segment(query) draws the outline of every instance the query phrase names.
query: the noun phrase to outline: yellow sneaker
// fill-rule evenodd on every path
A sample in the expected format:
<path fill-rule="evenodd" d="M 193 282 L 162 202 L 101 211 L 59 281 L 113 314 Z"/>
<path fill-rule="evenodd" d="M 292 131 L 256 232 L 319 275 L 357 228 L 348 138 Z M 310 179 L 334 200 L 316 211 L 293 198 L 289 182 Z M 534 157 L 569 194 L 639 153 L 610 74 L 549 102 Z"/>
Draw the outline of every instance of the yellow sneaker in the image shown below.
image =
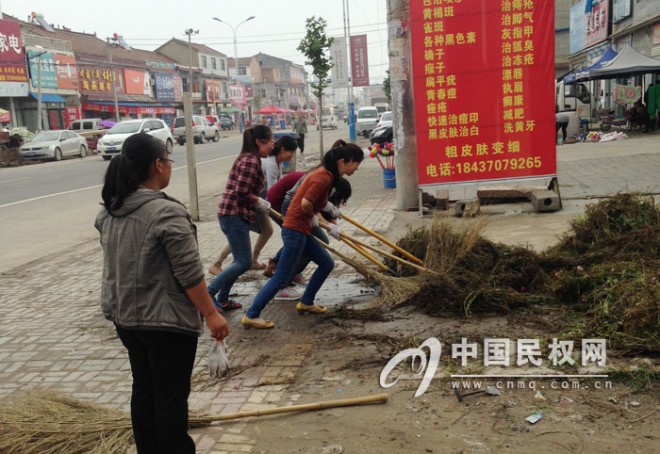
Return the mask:
<path fill-rule="evenodd" d="M 274 327 L 274 322 L 270 320 L 265 320 L 261 317 L 259 318 L 251 319 L 246 316 L 243 316 L 240 322 L 243 327 L 247 329 L 249 328 L 264 329 L 270 329 Z"/>
<path fill-rule="evenodd" d="M 300 302 L 296 303 L 296 308 L 299 313 L 306 313 L 323 314 L 327 312 L 328 310 L 326 307 L 314 304 L 312 305 L 307 305 Z"/>

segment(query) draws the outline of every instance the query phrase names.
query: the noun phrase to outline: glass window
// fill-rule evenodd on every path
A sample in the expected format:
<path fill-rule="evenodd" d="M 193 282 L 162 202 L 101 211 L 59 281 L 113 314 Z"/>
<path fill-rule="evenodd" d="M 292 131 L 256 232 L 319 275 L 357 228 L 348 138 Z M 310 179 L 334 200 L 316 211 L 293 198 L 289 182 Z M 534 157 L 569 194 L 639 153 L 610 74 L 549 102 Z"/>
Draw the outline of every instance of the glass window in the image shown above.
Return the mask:
<path fill-rule="evenodd" d="M 203 68 L 207 68 L 207 57 L 204 55 L 202 55 L 201 58 L 202 66 Z"/>
<path fill-rule="evenodd" d="M 212 56 L 211 61 L 212 69 L 217 69 L 217 62 L 215 58 L 213 57 Z"/>

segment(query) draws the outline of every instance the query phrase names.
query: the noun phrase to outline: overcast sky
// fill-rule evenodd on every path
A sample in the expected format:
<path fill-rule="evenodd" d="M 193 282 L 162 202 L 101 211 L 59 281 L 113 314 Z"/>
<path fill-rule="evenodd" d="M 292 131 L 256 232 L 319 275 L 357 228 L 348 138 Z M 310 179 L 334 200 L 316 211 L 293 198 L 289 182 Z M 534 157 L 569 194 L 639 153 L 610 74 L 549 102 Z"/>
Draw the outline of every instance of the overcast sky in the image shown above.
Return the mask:
<path fill-rule="evenodd" d="M 234 26 L 251 16 L 256 16 L 253 20 L 240 25 L 237 30 L 238 52 L 240 58 L 262 52 L 304 65 L 305 58 L 296 49 L 305 33 L 305 19 L 312 16 L 324 17 L 328 24 L 327 33 L 331 36 L 344 36 L 342 0 L 159 0 L 155 1 L 133 0 L 90 1 L 80 0 L 0 0 L 1 12 L 25 20 L 32 11 L 43 14 L 48 23 L 67 27 L 75 31 L 93 33 L 104 39 L 115 33 L 123 35 L 127 43 L 133 47 L 152 50 L 172 37 L 187 40 L 184 30 L 188 28 L 199 30 L 199 35 L 193 37 L 193 41 L 206 45 L 225 54 L 229 57 L 234 57 L 232 29 L 212 19 L 216 16 Z M 382 83 L 387 69 L 387 0 L 349 0 L 349 12 L 351 35 L 368 34 L 370 83 Z"/>

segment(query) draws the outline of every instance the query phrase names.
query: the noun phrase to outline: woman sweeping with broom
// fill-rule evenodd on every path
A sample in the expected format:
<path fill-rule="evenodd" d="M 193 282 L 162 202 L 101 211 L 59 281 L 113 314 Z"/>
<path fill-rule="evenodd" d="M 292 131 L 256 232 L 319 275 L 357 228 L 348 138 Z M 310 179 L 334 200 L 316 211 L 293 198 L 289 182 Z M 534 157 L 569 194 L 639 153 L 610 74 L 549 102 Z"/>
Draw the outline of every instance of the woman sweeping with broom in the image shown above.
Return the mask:
<path fill-rule="evenodd" d="M 282 227 L 282 236 L 283 246 L 281 256 L 274 274 L 257 295 L 246 314 L 241 320 L 241 324 L 246 328 L 270 329 L 275 325 L 272 321 L 261 318 L 261 311 L 280 289 L 286 287 L 290 282 L 298 262 L 303 253 L 318 265 L 310 279 L 302 296 L 296 307 L 299 312 L 320 314 L 328 311 L 325 307 L 315 304 L 315 296 L 334 266 L 334 261 L 327 251 L 312 236 L 312 228 L 319 225 L 318 213 L 326 206 L 330 190 L 339 184 L 340 178 L 345 175 L 352 175 L 363 160 L 364 154 L 358 146 L 351 144 L 344 146 L 333 148 L 324 155 L 322 166 L 306 177 L 296 192 L 287 211 Z M 333 225 L 335 229 L 333 236 L 339 237 L 339 228 Z"/>
<path fill-rule="evenodd" d="M 161 191 L 169 184 L 173 164 L 163 142 L 147 134 L 136 134 L 126 140 L 119 155 L 112 159 L 106 172 L 102 195 L 104 208 L 96 218 L 95 226 L 100 233 L 104 256 L 102 291 L 102 310 L 105 317 L 114 322 L 118 336 L 128 351 L 133 379 L 130 415 L 138 454 L 166 453 L 187 454 L 195 452 L 195 445 L 188 433 L 188 400 L 198 337 L 203 331 L 202 315 L 213 338 L 221 340 L 229 334 L 228 324 L 216 309 L 206 287 L 203 267 L 199 256 L 195 228 L 184 205 Z"/>

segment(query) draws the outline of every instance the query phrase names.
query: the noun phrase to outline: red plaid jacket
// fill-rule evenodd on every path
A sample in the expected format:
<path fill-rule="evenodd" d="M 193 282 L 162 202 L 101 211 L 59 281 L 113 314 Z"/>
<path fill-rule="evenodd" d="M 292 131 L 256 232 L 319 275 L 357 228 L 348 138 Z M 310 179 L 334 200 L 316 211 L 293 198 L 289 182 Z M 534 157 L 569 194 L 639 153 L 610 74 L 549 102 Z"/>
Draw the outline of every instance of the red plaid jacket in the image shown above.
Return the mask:
<path fill-rule="evenodd" d="M 235 162 L 230 172 L 225 191 L 221 196 L 217 213 L 219 217 L 230 215 L 235 215 L 240 216 L 248 222 L 255 222 L 255 209 L 254 204 L 249 196 L 252 195 L 258 195 L 262 190 L 264 186 L 264 177 L 262 171 L 260 158 L 256 155 L 245 153 L 240 156 Z"/>

